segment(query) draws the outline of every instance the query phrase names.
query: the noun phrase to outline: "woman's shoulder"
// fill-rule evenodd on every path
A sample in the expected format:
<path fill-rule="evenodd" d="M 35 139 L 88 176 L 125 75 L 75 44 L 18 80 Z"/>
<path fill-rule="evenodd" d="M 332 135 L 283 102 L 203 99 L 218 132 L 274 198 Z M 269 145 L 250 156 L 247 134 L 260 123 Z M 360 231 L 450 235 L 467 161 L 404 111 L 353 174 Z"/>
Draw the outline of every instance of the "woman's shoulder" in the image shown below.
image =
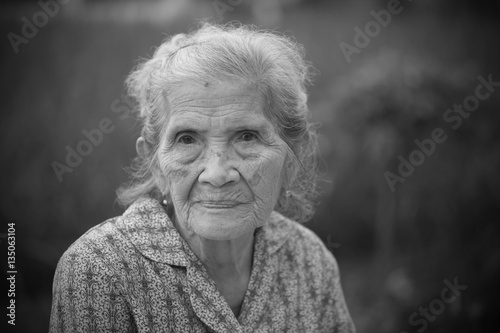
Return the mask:
<path fill-rule="evenodd" d="M 337 289 L 334 286 L 340 278 L 340 274 L 338 264 L 333 254 L 325 245 L 319 236 L 314 232 L 305 226 L 300 224 L 277 213 L 273 213 L 272 221 L 269 225 L 269 229 L 274 231 L 267 233 L 274 234 L 267 239 L 275 239 L 270 244 L 281 244 L 275 252 L 275 258 L 280 264 L 280 268 L 286 279 L 292 279 L 297 276 L 300 280 L 309 281 L 310 288 L 327 292 L 332 292 Z"/>
<path fill-rule="evenodd" d="M 271 221 L 269 224 L 269 238 L 275 239 L 277 243 L 280 243 L 280 252 L 290 254 L 297 258 L 312 262 L 316 262 L 322 265 L 326 263 L 330 263 L 336 267 L 336 262 L 334 256 L 321 239 L 315 232 L 305 226 L 286 217 L 274 211 L 271 216 Z"/>
<path fill-rule="evenodd" d="M 269 228 L 274 237 L 283 239 L 287 244 L 292 245 L 303 244 L 308 247 L 317 248 L 317 247 L 324 248 L 324 244 L 320 237 L 315 232 L 303 225 L 295 221 L 288 218 L 277 212 L 273 212 L 270 219 Z"/>
<path fill-rule="evenodd" d="M 123 236 L 116 225 L 121 217 L 117 216 L 109 219 L 91 228 L 70 245 L 60 258 L 58 265 L 61 265 L 68 262 L 78 264 L 76 263 L 92 262 L 96 264 L 105 262 L 107 258 L 117 254 L 115 252 L 122 251 L 127 247 L 127 243 Z"/>

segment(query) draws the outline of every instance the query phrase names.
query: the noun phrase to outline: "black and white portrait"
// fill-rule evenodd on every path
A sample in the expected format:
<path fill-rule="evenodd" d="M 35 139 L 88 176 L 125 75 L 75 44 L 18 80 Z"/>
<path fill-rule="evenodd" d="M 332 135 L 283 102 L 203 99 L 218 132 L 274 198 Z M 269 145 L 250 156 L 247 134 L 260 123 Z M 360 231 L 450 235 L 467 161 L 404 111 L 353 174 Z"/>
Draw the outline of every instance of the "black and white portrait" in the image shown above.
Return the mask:
<path fill-rule="evenodd" d="M 498 323 L 496 312 L 500 273 L 500 110 L 500 2 L 457 0 L 140 0 L 8 0 L 0 2 L 1 68 L 2 186 L 0 244 L 3 285 L 1 332 L 231 332 L 328 332 L 351 333 L 494 332 Z"/>

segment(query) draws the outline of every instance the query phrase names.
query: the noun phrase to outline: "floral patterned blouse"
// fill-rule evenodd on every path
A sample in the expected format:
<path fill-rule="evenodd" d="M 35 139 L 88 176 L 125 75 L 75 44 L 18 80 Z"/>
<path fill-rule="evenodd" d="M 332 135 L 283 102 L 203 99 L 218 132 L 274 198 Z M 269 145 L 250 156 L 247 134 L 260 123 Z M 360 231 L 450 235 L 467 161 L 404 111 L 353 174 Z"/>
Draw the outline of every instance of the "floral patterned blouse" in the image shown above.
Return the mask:
<path fill-rule="evenodd" d="M 302 332 L 355 332 L 341 289 L 337 264 L 333 256 L 314 233 L 301 225 L 273 211 L 268 223 L 255 231 L 253 264 L 249 283 L 239 316 L 235 316 L 203 265 L 177 231 L 160 203 L 150 198 L 143 198 L 131 205 L 122 216 L 112 218 L 92 228 L 72 245 L 59 260 L 54 279 L 50 332 Z"/>

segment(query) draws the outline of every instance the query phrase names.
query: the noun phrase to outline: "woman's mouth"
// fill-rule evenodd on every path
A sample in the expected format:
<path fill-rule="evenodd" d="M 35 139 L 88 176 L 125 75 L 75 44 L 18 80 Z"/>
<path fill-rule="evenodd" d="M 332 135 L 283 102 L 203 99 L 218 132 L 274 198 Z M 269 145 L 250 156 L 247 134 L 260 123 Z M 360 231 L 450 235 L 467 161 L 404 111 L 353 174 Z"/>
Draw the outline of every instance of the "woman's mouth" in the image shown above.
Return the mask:
<path fill-rule="evenodd" d="M 217 201 L 209 200 L 211 201 L 205 200 L 204 201 L 200 201 L 197 203 L 206 208 L 215 209 L 226 209 L 233 208 L 241 204 L 243 203 L 241 202 L 235 201 L 231 201 L 223 200 Z"/>

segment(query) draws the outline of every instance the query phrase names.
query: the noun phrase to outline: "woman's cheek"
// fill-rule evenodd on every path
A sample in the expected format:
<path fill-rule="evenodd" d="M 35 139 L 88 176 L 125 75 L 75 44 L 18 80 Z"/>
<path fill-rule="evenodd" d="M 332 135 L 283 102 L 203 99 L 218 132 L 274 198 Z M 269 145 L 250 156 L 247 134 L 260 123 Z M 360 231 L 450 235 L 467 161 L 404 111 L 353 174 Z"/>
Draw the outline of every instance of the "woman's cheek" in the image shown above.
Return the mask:
<path fill-rule="evenodd" d="M 184 188 L 188 186 L 187 184 L 189 181 L 191 173 L 189 166 L 176 163 L 171 166 L 166 173 L 166 177 L 168 177 L 170 185 L 178 190 Z"/>
<path fill-rule="evenodd" d="M 247 182 L 255 196 L 264 202 L 277 199 L 278 194 L 281 187 L 282 177 L 282 172 L 284 161 L 282 154 L 276 154 L 264 153 L 257 158 L 249 160 L 246 160 L 245 166 L 243 168 Z"/>
<path fill-rule="evenodd" d="M 170 154 L 172 157 L 172 161 L 176 161 L 177 164 L 182 165 L 186 165 L 194 162 L 198 158 L 201 153 L 202 149 L 201 145 L 193 145 L 188 147 L 171 149 Z"/>
<path fill-rule="evenodd" d="M 182 163 L 181 159 L 178 153 L 174 152 L 170 152 L 162 161 L 161 165 L 163 172 L 163 176 L 167 183 L 167 191 L 171 196 L 175 196 L 177 200 L 187 200 L 189 193 L 189 181 L 192 171 L 192 166 L 188 163 Z"/>

